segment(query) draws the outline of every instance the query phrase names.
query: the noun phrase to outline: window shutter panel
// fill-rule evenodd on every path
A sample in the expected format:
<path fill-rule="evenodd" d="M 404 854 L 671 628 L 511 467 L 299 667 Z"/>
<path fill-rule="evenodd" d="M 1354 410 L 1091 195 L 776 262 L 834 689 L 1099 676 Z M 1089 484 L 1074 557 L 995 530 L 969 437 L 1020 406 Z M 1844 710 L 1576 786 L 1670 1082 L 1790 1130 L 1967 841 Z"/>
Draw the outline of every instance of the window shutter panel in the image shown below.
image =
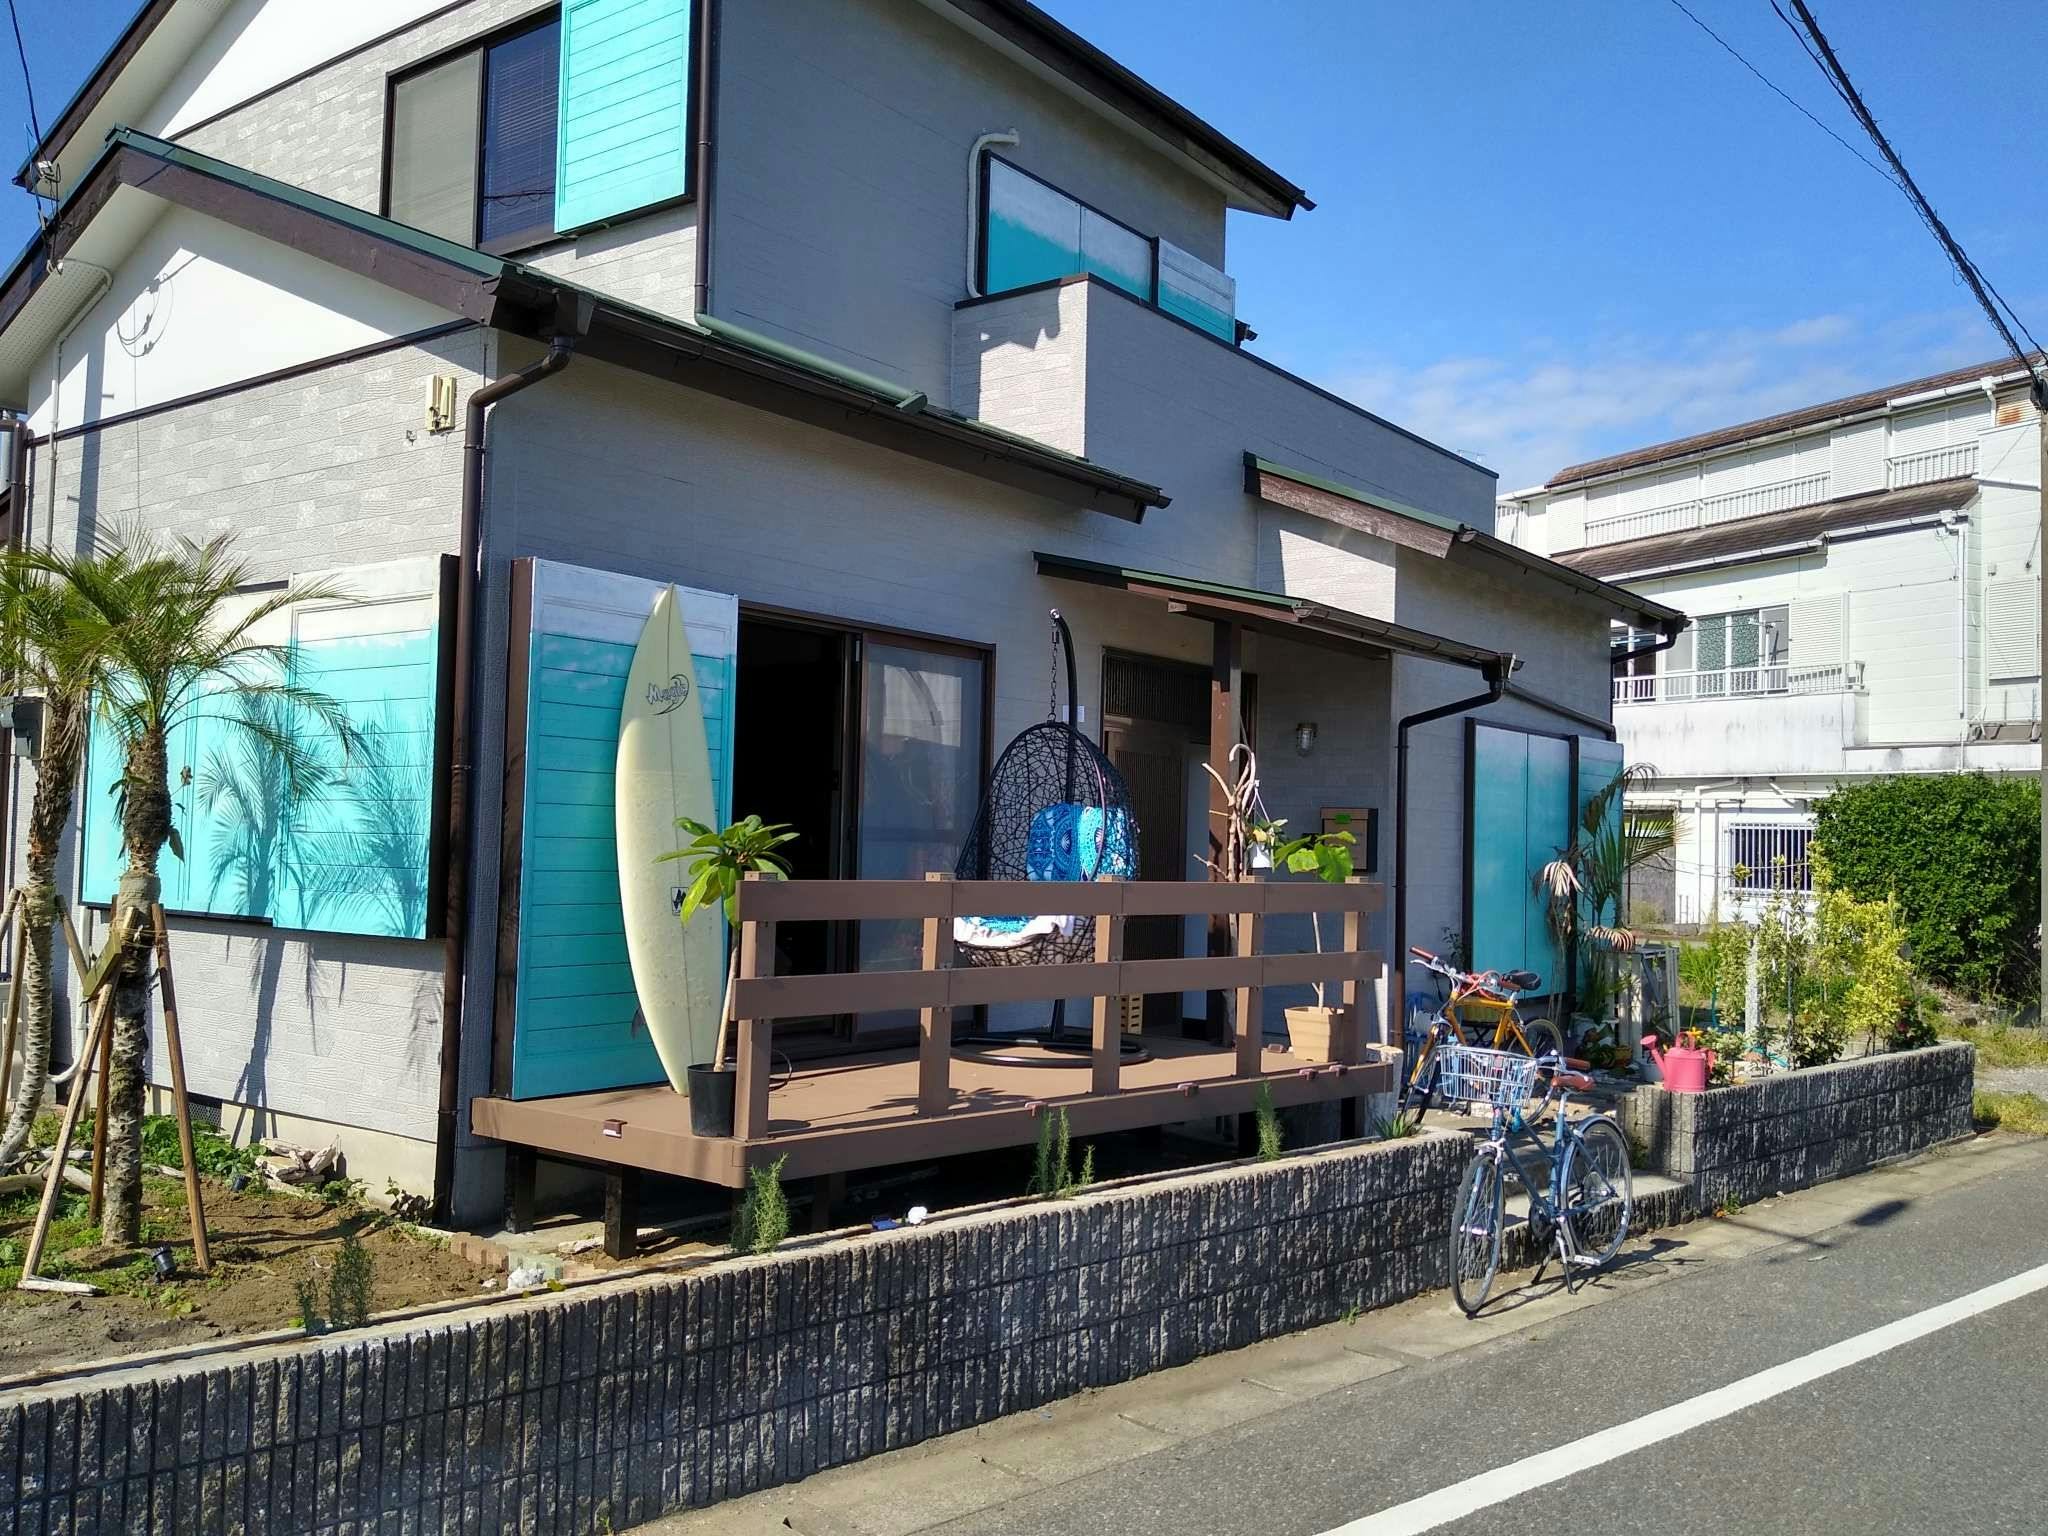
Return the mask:
<path fill-rule="evenodd" d="M 1790 605 L 1788 642 L 1789 661 L 1800 669 L 1835 666 L 1845 659 L 1845 604 L 1843 594 L 1831 593 L 1799 600 Z"/>
<path fill-rule="evenodd" d="M 1986 596 L 1986 620 L 1987 672 L 1991 680 L 2029 678 L 2041 673 L 2039 623 L 2040 589 L 2035 579 L 1990 582 Z"/>
<path fill-rule="evenodd" d="M 608 221 L 682 195 L 687 187 L 691 61 L 691 0 L 566 0 L 561 19 L 559 114 L 554 224 L 560 233 Z"/>
<path fill-rule="evenodd" d="M 476 241 L 476 183 L 481 56 L 472 52 L 399 84 L 393 94 L 388 202 L 389 216 L 398 222 L 469 246 Z"/>

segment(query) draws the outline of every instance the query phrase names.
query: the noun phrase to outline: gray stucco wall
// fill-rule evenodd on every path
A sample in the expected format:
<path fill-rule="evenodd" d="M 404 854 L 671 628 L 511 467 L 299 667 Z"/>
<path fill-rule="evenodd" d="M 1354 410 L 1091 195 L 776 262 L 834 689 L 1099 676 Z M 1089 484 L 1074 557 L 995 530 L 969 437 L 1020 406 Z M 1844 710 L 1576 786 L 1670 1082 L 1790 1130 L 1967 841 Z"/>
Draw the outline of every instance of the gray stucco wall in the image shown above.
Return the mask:
<path fill-rule="evenodd" d="M 540 11 L 536 0 L 473 0 L 468 4 L 430 18 L 387 41 L 350 56 L 181 137 L 186 146 L 374 213 L 381 207 L 387 76 L 472 38 Z M 520 259 L 552 274 L 582 283 L 609 295 L 671 315 L 688 315 L 692 301 L 696 214 L 692 204 L 658 210 L 610 229 L 598 229 L 521 254 Z"/>
<path fill-rule="evenodd" d="M 441 553 L 458 539 L 461 435 L 419 431 L 430 375 L 453 372 L 465 394 L 480 374 L 485 337 L 470 331 L 61 441 L 31 456 L 35 544 L 69 553 L 135 519 L 161 534 L 203 538 L 230 531 L 254 581 L 275 581 L 295 573 Z M 189 1087 L 198 1094 L 337 1123 L 349 1151 L 348 1127 L 433 1142 L 440 1007 L 440 948 L 434 943 L 293 932 L 213 919 L 172 919 L 172 933 Z M 34 767 L 10 758 L 17 853 Z M 79 804 L 108 792 L 108 766 L 94 762 L 77 790 Z M 72 888 L 75 835 L 61 865 L 67 895 Z"/>
<path fill-rule="evenodd" d="M 724 5 L 711 312 L 950 399 L 952 308 L 967 295 L 967 155 L 984 132 L 1015 128 L 1022 139 L 1003 156 L 1145 233 L 1165 237 L 1213 265 L 1224 267 L 1224 197 L 1083 101 L 1063 94 L 917 0 L 782 0 L 776 5 Z"/>

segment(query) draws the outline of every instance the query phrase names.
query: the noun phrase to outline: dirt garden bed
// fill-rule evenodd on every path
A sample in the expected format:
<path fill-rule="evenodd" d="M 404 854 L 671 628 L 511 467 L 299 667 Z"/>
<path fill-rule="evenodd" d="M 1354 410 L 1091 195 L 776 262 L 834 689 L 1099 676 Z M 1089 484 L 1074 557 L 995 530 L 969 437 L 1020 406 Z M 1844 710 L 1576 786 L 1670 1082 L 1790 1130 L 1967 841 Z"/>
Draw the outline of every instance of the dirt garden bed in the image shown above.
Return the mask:
<path fill-rule="evenodd" d="M 90 1282 L 107 1293 L 95 1298 L 14 1290 L 39 1196 L 30 1191 L 0 1199 L 0 1380 L 187 1344 L 295 1327 L 299 1321 L 298 1283 L 311 1275 L 322 1305 L 343 1238 L 354 1233 L 371 1259 L 371 1308 L 378 1312 L 480 1293 L 487 1274 L 451 1251 L 443 1242 L 352 1200 L 336 1202 L 253 1186 L 239 1193 L 209 1179 L 204 1188 L 213 1271 L 205 1276 L 193 1271 L 182 1184 L 155 1177 L 145 1181 L 144 1243 L 139 1249 L 101 1249 L 82 1194 L 65 1194 L 41 1268 L 48 1277 Z M 168 1242 L 176 1266 L 169 1280 L 158 1281 L 149 1253 Z"/>

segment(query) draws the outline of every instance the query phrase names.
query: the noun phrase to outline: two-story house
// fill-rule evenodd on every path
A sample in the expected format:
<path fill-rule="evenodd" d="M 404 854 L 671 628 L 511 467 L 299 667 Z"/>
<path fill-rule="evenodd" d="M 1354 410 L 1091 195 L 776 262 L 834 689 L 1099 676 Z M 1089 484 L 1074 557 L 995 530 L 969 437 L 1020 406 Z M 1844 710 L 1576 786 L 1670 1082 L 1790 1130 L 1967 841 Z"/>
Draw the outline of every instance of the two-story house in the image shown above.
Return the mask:
<path fill-rule="evenodd" d="M 1745 911 L 1780 881 L 1809 891 L 1813 802 L 1838 784 L 1877 774 L 2040 771 L 2041 431 L 2024 375 L 2010 359 L 1927 377 L 1563 469 L 1544 485 L 1501 498 L 1498 532 L 1518 545 L 1686 612 L 1691 626 L 1669 647 L 1618 625 L 1613 717 L 1630 760 L 1658 768 L 1645 800 L 1681 812 L 1679 847 L 1670 866 L 1640 878 L 1633 899 L 1648 919 L 1692 924 Z"/>
<path fill-rule="evenodd" d="M 1567 818 L 1578 763 L 1610 773 L 1609 625 L 1676 628 L 1675 610 L 1495 539 L 1493 474 L 1246 351 L 1225 239 L 1231 217 L 1288 218 L 1312 205 L 1299 187 L 1024 0 L 150 0 L 20 172 L 46 227 L 0 284 L 0 400 L 18 413 L 7 507 L 14 540 L 74 550 L 136 523 L 172 534 L 229 531 L 269 584 L 329 574 L 348 595 L 296 605 L 281 630 L 303 679 L 342 700 L 378 748 L 312 807 L 274 805 L 226 726 L 197 725 L 175 748 L 186 860 L 166 867 L 192 1085 L 231 1129 L 341 1145 L 357 1175 L 426 1191 L 464 1215 L 493 1207 L 503 1150 L 473 1133 L 471 1106 L 658 1080 L 622 939 L 610 779 L 625 662 L 656 592 L 682 588 L 722 811 L 795 824 L 797 872 L 825 878 L 950 870 L 999 745 L 1047 713 L 1049 609 L 1076 634 L 1081 718 L 1129 779 L 1149 874 L 1198 879 L 1213 825 L 1205 765 L 1254 742 L 1270 811 L 1300 830 L 1352 811 L 1364 869 L 1393 886 L 1381 950 L 1471 929 L 1480 960 L 1519 965 L 1547 943 L 1528 877 Z M 914 924 L 784 925 L 775 962 L 787 971 L 901 964 Z M 88 914 L 108 899 L 118 860 L 99 741 L 81 787 L 77 896 Z M 841 1018 L 777 1035 L 778 1050 L 855 1050 L 903 1021 Z M 1168 1026 L 1200 1014 L 1202 999 L 1165 999 Z"/>

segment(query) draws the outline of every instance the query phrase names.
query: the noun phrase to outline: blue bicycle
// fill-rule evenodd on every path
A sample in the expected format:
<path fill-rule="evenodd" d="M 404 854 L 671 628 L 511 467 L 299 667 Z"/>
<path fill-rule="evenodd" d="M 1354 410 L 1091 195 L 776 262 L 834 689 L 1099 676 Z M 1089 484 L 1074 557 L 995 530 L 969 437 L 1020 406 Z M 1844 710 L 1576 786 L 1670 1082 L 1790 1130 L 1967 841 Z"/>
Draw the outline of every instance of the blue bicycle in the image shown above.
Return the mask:
<path fill-rule="evenodd" d="M 1550 1052 L 1538 1058 L 1446 1042 L 1437 1051 L 1444 1096 L 1492 1106 L 1492 1126 L 1464 1171 L 1452 1210 L 1450 1249 L 1451 1288 L 1457 1304 L 1470 1317 L 1485 1304 L 1501 1267 L 1507 1176 L 1510 1168 L 1528 1195 L 1529 1219 L 1544 1257 L 1537 1278 L 1553 1253 L 1562 1265 L 1568 1290 L 1575 1290 L 1582 1276 L 1605 1265 L 1625 1242 L 1632 1214 L 1632 1173 L 1627 1142 L 1617 1123 L 1606 1114 L 1568 1117 L 1569 1094 L 1591 1090 L 1591 1079 L 1566 1067 L 1562 1056 Z M 1546 1150 L 1534 1127 L 1553 1101 L 1557 1109 L 1547 1178 L 1532 1177 L 1511 1139 L 1523 1130 L 1535 1152 Z M 1526 1108 L 1538 1076 L 1548 1077 L 1548 1088 L 1533 1110 Z"/>

